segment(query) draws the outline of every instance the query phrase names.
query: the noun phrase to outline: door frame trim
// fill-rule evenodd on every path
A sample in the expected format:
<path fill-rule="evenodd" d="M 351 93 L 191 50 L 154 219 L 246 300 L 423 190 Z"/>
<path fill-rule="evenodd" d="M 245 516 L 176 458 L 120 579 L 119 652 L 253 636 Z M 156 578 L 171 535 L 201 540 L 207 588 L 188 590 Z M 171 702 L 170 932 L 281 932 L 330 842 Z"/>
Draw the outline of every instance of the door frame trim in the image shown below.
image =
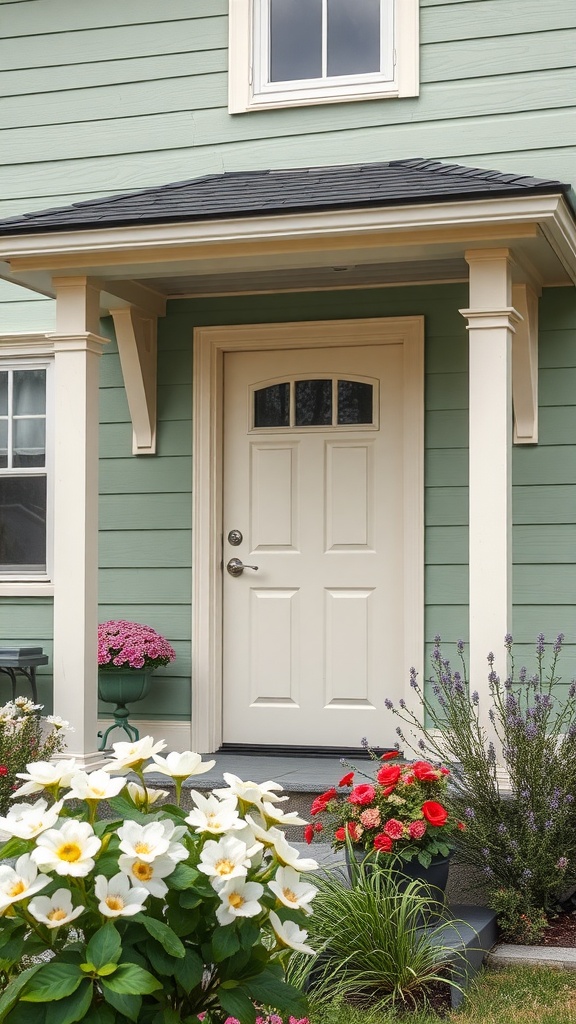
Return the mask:
<path fill-rule="evenodd" d="M 402 344 L 404 376 L 403 414 L 404 418 L 404 579 L 404 662 L 405 698 L 409 701 L 409 672 L 412 665 L 422 669 L 424 648 L 424 316 L 272 323 L 194 328 L 193 339 L 192 630 L 191 731 L 193 749 L 203 753 L 217 751 L 222 741 L 222 501 L 224 396 L 223 391 L 224 356 L 226 352 Z"/>

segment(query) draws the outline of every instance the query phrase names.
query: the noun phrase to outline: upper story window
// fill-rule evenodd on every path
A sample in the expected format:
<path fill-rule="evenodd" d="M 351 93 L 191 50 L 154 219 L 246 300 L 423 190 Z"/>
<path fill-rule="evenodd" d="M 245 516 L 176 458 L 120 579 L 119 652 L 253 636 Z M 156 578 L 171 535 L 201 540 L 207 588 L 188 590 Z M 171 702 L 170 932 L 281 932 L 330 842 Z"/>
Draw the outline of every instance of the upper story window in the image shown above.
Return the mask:
<path fill-rule="evenodd" d="M 341 101 L 418 95 L 418 0 L 230 0 L 229 107 L 231 113 L 260 109 Z"/>
<path fill-rule="evenodd" d="M 49 415 L 49 394 L 47 383 L 51 365 L 19 361 L 13 364 L 0 363 L 0 579 L 47 579 L 49 559 L 47 526 L 50 506 L 49 454 L 47 422 Z"/>

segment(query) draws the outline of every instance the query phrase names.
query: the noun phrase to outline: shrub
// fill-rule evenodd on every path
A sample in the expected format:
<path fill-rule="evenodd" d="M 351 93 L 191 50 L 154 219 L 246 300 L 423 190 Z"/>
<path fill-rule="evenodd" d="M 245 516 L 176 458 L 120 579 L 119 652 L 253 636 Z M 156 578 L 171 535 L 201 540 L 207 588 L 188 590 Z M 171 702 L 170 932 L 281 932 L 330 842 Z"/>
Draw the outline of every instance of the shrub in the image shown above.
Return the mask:
<path fill-rule="evenodd" d="M 65 732 L 70 729 L 69 723 L 56 716 L 39 717 L 38 712 L 42 709 L 42 705 L 34 705 L 28 698 L 21 696 L 0 708 L 0 814 L 5 815 L 10 805 L 11 798 L 18 785 L 18 780 L 29 762 L 48 761 L 55 755 L 61 753 L 65 747 Z"/>
<path fill-rule="evenodd" d="M 456 808 L 466 828 L 458 834 L 459 859 L 482 869 L 491 905 L 497 910 L 509 934 L 523 931 L 522 914 L 529 918 L 534 942 L 542 932 L 545 913 L 552 910 L 563 893 L 576 882 L 576 682 L 563 691 L 558 687 L 557 665 L 563 642 L 562 634 L 550 645 L 541 634 L 537 639 L 535 654 L 536 671 L 530 675 L 526 667 L 516 668 L 511 635 L 504 638 L 510 673 L 503 683 L 494 670 L 494 654 L 488 654 L 489 707 L 481 709 L 479 694 L 469 688 L 462 641 L 457 642 L 459 669 L 454 670 L 441 651 L 440 638 L 436 638 L 432 659 L 434 671 L 429 692 L 421 688 L 412 669 L 411 684 L 422 706 L 425 725 L 406 706 L 390 707 L 411 729 L 396 729 L 402 743 L 452 761 L 451 766 Z M 546 648 L 552 648 L 549 668 L 545 664 Z M 481 724 L 480 710 L 487 716 L 488 729 Z M 502 892 L 507 893 L 504 909 Z"/>

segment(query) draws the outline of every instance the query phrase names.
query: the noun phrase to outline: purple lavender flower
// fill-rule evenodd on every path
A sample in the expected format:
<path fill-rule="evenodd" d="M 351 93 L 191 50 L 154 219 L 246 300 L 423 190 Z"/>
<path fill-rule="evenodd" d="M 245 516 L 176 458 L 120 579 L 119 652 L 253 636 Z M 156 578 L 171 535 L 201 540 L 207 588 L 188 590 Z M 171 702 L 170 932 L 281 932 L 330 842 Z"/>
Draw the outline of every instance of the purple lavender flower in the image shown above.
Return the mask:
<path fill-rule="evenodd" d="M 536 655 L 543 655 L 545 651 L 545 638 L 544 634 L 540 633 L 537 638 L 536 647 Z"/>
<path fill-rule="evenodd" d="M 561 871 L 565 871 L 568 866 L 568 860 L 565 856 L 561 856 L 558 860 L 556 864 L 556 868 Z"/>
<path fill-rule="evenodd" d="M 478 706 L 479 704 L 479 696 L 478 691 L 474 691 L 471 696 L 471 701 L 474 706 Z"/>
<path fill-rule="evenodd" d="M 458 655 L 462 655 L 464 651 L 465 644 L 463 640 L 459 639 L 456 644 Z"/>
<path fill-rule="evenodd" d="M 473 808 L 471 807 L 467 807 L 464 811 L 464 816 L 470 820 L 473 820 L 475 817 L 475 812 Z"/>
<path fill-rule="evenodd" d="M 533 722 L 529 721 L 526 725 L 525 730 L 525 737 L 529 740 L 533 740 L 537 738 L 539 734 L 538 726 Z"/>
<path fill-rule="evenodd" d="M 553 827 L 553 821 L 549 819 L 550 820 L 545 821 L 544 826 L 547 829 L 549 829 Z"/>
<path fill-rule="evenodd" d="M 504 641 L 504 645 L 509 652 L 510 652 L 513 645 L 513 638 L 511 634 L 507 633 L 505 636 Z"/>
<path fill-rule="evenodd" d="M 487 848 L 483 848 L 481 851 L 482 855 L 484 858 L 488 858 L 490 854 L 490 850 Z"/>
<path fill-rule="evenodd" d="M 566 803 L 570 804 L 574 801 L 574 797 L 572 794 L 568 793 L 569 794 L 566 794 L 564 799 Z"/>
<path fill-rule="evenodd" d="M 568 694 L 569 698 L 573 699 L 576 695 L 576 680 L 573 680 L 569 688 Z"/>
<path fill-rule="evenodd" d="M 411 667 L 410 672 L 410 686 L 414 689 L 418 689 L 417 674 L 415 667 Z"/>
<path fill-rule="evenodd" d="M 496 754 L 494 745 L 491 740 L 488 745 L 487 752 L 487 758 L 488 762 L 492 765 L 496 763 Z"/>
<path fill-rule="evenodd" d="M 420 750 L 425 751 L 426 749 L 426 745 L 423 739 L 420 739 L 418 742 L 418 746 Z"/>
<path fill-rule="evenodd" d="M 392 701 L 388 698 L 386 698 L 384 702 L 385 706 L 388 710 L 393 710 L 394 705 Z"/>
<path fill-rule="evenodd" d="M 564 633 L 559 633 L 554 643 L 553 647 L 553 651 L 555 655 L 559 654 L 561 650 L 564 640 Z"/>
<path fill-rule="evenodd" d="M 526 666 L 522 666 L 519 671 L 519 680 L 521 684 L 525 684 L 527 674 L 527 670 Z"/>
<path fill-rule="evenodd" d="M 493 871 L 491 867 L 487 866 L 486 865 L 483 869 L 483 873 L 489 878 L 493 876 Z"/>
<path fill-rule="evenodd" d="M 511 690 L 513 683 L 512 677 L 508 676 L 504 683 L 504 686 L 507 691 Z"/>
<path fill-rule="evenodd" d="M 400 727 L 396 727 L 396 733 L 400 738 L 402 741 L 406 741 L 403 733 Z"/>
<path fill-rule="evenodd" d="M 494 663 L 494 656 L 493 652 L 489 652 L 488 656 L 487 657 L 488 664 L 492 667 Z"/>
<path fill-rule="evenodd" d="M 361 740 L 361 745 L 364 749 L 368 749 L 369 746 L 367 737 L 362 737 Z"/>
<path fill-rule="evenodd" d="M 555 788 L 550 799 L 550 809 L 554 811 L 558 810 L 560 803 L 561 791 L 557 788 Z"/>
<path fill-rule="evenodd" d="M 508 831 L 506 826 L 503 822 L 498 825 L 498 833 L 503 836 L 506 835 Z"/>
<path fill-rule="evenodd" d="M 402 698 L 400 698 L 399 703 L 399 705 L 401 709 L 405 709 L 406 707 L 406 703 L 404 699 Z"/>
<path fill-rule="evenodd" d="M 533 874 L 531 870 L 529 869 L 524 869 L 521 876 L 524 880 L 528 881 L 532 878 Z"/>
<path fill-rule="evenodd" d="M 528 825 L 531 831 L 536 831 L 536 824 L 534 812 L 530 808 L 526 814 Z"/>
<path fill-rule="evenodd" d="M 494 709 L 490 708 L 488 712 L 488 715 L 491 723 L 494 724 L 495 722 L 495 716 Z"/>

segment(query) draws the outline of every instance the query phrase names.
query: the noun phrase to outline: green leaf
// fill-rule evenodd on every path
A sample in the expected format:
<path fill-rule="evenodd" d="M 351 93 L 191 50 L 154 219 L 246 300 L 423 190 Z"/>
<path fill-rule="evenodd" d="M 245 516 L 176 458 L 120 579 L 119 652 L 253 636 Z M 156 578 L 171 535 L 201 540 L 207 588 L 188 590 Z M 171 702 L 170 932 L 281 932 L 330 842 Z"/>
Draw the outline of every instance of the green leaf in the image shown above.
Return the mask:
<path fill-rule="evenodd" d="M 162 983 L 147 971 L 133 964 L 120 964 L 116 972 L 111 976 L 102 980 L 102 986 L 117 993 L 131 995 L 151 993 L 162 988 Z"/>
<path fill-rule="evenodd" d="M 166 952 L 172 956 L 180 958 L 184 956 L 185 952 L 185 947 L 172 929 L 167 925 L 155 919 L 143 914 L 138 916 L 138 920 L 146 929 L 151 936 L 158 941 Z"/>
<path fill-rule="evenodd" d="M 88 944 L 86 951 L 86 960 L 93 963 L 97 969 L 109 963 L 117 963 L 120 958 L 122 946 L 120 936 L 116 928 L 112 922 L 108 922 L 96 932 Z"/>
<path fill-rule="evenodd" d="M 25 840 L 16 837 L 12 837 L 0 847 L 0 860 L 3 861 L 10 858 L 17 858 L 31 849 L 34 845 L 33 841 Z"/>
<path fill-rule="evenodd" d="M 6 1019 L 6 1024 L 31 1024 L 31 1011 L 30 1004 L 18 1002 L 13 1008 Z M 45 1024 L 46 1020 L 46 1013 L 49 1005 L 59 1005 L 57 1004 L 48 1004 L 45 1006 L 39 1005 L 34 1008 L 34 1024 Z"/>
<path fill-rule="evenodd" d="M 421 850 L 418 854 L 417 858 L 420 864 L 425 868 L 429 867 L 432 859 L 431 854 L 425 850 Z"/>
<path fill-rule="evenodd" d="M 239 988 L 233 989 L 223 989 L 222 986 L 218 989 L 218 997 L 220 1004 L 226 1013 L 240 1021 L 244 1024 L 253 1024 L 256 1017 L 256 1011 L 253 1003 L 249 996 Z"/>
<path fill-rule="evenodd" d="M 215 930 L 212 937 L 212 944 L 214 962 L 219 963 L 236 953 L 240 946 L 239 940 L 233 925 L 226 925 Z"/>
<path fill-rule="evenodd" d="M 111 975 L 118 969 L 118 965 L 115 963 L 110 963 L 104 965 L 97 970 L 98 975 L 102 977 Z"/>
<path fill-rule="evenodd" d="M 248 991 L 251 997 L 284 1013 L 289 1013 L 296 1017 L 304 1017 L 307 1009 L 307 1002 L 302 992 L 277 977 L 270 970 L 265 970 L 256 977 L 246 982 L 244 986 Z"/>
<path fill-rule="evenodd" d="M 445 857 L 449 857 L 450 850 L 448 846 L 443 843 L 438 843 L 437 846 L 438 846 L 438 850 L 441 855 Z"/>
<path fill-rule="evenodd" d="M 62 999 L 74 993 L 84 978 L 84 974 L 77 965 L 57 962 L 52 962 L 47 964 L 43 964 L 41 968 L 29 982 L 20 998 L 24 1001 L 31 1002 L 49 1002 Z"/>
<path fill-rule="evenodd" d="M 178 960 L 174 969 L 174 975 L 177 981 L 187 994 L 201 983 L 203 975 L 203 963 L 201 959 L 193 950 L 187 949 L 183 960 Z"/>
<path fill-rule="evenodd" d="M 93 992 L 92 983 L 86 978 L 73 994 L 59 1001 L 48 1004 L 46 1014 L 46 1024 L 73 1024 L 78 1021 L 84 1021 L 92 1002 Z"/>
<path fill-rule="evenodd" d="M 238 922 L 238 932 L 240 943 L 243 949 L 249 950 L 258 942 L 261 934 L 260 928 L 247 918 Z"/>
<path fill-rule="evenodd" d="M 202 903 L 202 895 L 192 890 L 190 891 L 182 891 L 179 900 L 181 906 L 188 909 L 194 909 Z"/>
<path fill-rule="evenodd" d="M 186 864 L 180 863 L 169 877 L 169 882 L 170 888 L 178 890 L 185 890 L 193 887 L 199 876 L 199 872 L 194 868 Z"/>
<path fill-rule="evenodd" d="M 171 977 L 174 973 L 177 964 L 181 962 L 180 960 L 167 954 L 163 948 L 153 940 L 149 940 L 145 946 L 145 951 L 149 962 L 146 966 L 151 968 L 155 975 L 163 975 Z"/>
<path fill-rule="evenodd" d="M 99 1004 L 101 1005 L 91 1007 L 83 1019 L 82 1024 L 115 1024 L 117 1019 L 114 1010 L 110 1007 L 104 1004 Z"/>
<path fill-rule="evenodd" d="M 122 1015 L 135 1022 L 138 1022 L 142 1001 L 141 996 L 116 993 L 110 989 L 103 982 L 103 993 L 104 997 L 109 1004 Z"/>

